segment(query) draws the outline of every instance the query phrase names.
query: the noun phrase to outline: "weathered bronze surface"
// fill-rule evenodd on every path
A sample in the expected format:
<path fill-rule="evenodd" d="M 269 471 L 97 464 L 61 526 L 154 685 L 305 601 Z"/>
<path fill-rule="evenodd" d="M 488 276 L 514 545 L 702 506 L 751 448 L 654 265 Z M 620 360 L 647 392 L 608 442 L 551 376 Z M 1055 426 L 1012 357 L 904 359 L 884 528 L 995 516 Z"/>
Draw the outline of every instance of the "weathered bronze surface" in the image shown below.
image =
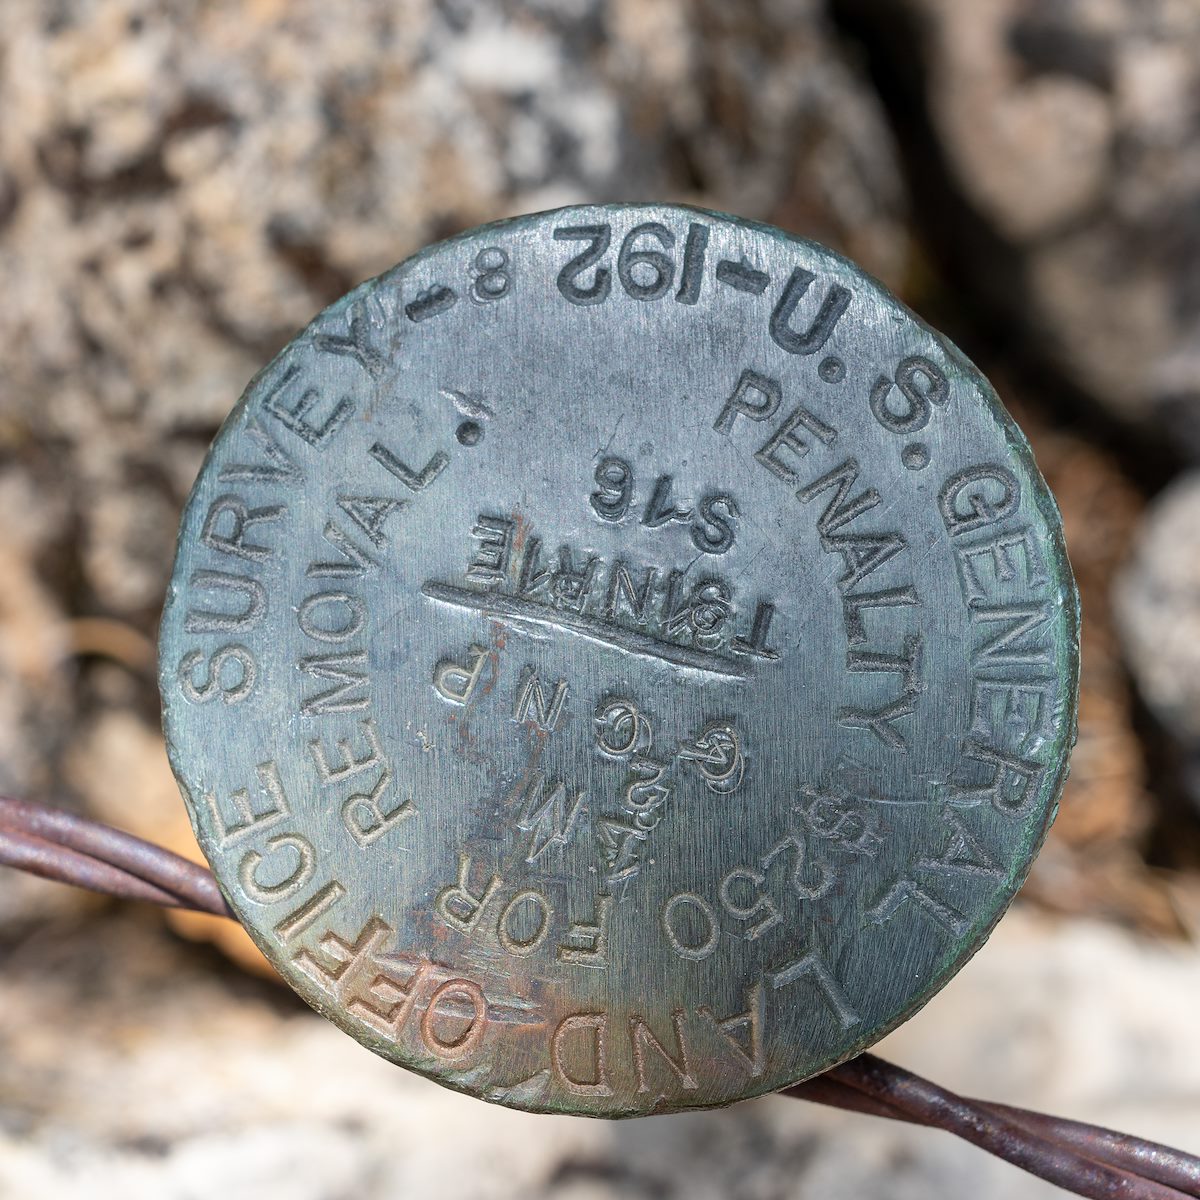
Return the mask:
<path fill-rule="evenodd" d="M 679 207 L 621 205 L 563 210 L 487 226 L 428 249 L 331 306 L 254 380 L 217 439 L 186 511 L 161 637 L 161 680 L 170 753 L 202 845 L 231 905 L 274 964 L 308 1001 L 373 1050 L 453 1087 L 520 1108 L 615 1116 L 724 1104 L 799 1081 L 864 1048 L 926 1001 L 978 947 L 1020 884 L 1053 816 L 1075 727 L 1078 612 L 1056 510 L 1021 435 L 971 363 L 850 263 L 815 244 L 719 214 Z"/>

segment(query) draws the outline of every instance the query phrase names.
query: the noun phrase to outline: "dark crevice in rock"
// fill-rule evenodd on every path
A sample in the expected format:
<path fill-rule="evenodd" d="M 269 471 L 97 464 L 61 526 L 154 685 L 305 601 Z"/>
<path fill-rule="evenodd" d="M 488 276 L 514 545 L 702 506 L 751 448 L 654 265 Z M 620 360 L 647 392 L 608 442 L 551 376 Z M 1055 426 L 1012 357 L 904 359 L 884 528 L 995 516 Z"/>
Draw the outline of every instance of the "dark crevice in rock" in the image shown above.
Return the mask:
<path fill-rule="evenodd" d="M 9 224 L 16 215 L 20 202 L 20 192 L 15 182 L 9 174 L 0 169 L 0 233 Z"/>
<path fill-rule="evenodd" d="M 925 103 L 931 35 L 910 7 L 881 0 L 829 0 L 829 12 L 842 36 L 860 45 L 865 66 L 892 126 L 912 204 L 913 229 L 937 278 L 927 294 L 908 298 L 921 307 L 921 315 L 950 336 L 978 363 L 1003 362 L 1007 372 L 1050 416 L 1116 456 L 1137 485 L 1148 494 L 1158 491 L 1185 465 L 1186 457 L 1161 427 L 1127 422 L 1099 404 L 1056 366 L 1052 346 L 1024 299 L 1034 291 L 1021 253 L 983 219 L 957 186 Z"/>
<path fill-rule="evenodd" d="M 1167 869 L 1196 869 L 1200 864 L 1200 747 L 1189 750 L 1170 735 L 1134 689 L 1133 725 L 1146 757 L 1147 771 L 1155 797 L 1154 822 L 1145 837 L 1144 857 L 1150 866 Z"/>
<path fill-rule="evenodd" d="M 117 169 L 101 174 L 93 173 L 86 164 L 91 131 L 87 126 L 71 125 L 61 127 L 37 146 L 38 162 L 46 179 L 71 199 L 77 219 L 83 217 L 91 206 L 116 203 L 155 195 L 173 188 L 176 183 L 166 166 L 166 145 L 173 136 L 234 124 L 235 119 L 231 111 L 214 98 L 192 93 L 163 122 L 160 135 L 142 154 Z M 0 188 L 0 226 L 4 223 L 4 192 Z"/>
<path fill-rule="evenodd" d="M 558 1164 L 546 1184 L 546 1191 L 552 1195 L 558 1190 L 604 1186 L 625 1197 L 641 1197 L 647 1200 L 665 1200 L 672 1195 L 674 1190 L 669 1183 L 611 1160 L 566 1159 Z"/>
<path fill-rule="evenodd" d="M 62 127 L 38 146 L 38 160 L 46 179 L 71 199 L 77 217 L 82 216 L 90 204 L 126 201 L 168 190 L 174 182 L 166 169 L 162 143 L 156 144 L 145 153 L 122 167 L 103 175 L 90 174 L 85 161 L 90 132 L 86 127 Z"/>
<path fill-rule="evenodd" d="M 1064 22 L 1050 5 L 1043 9 L 1033 9 L 1019 17 L 1009 31 L 1009 46 L 1026 66 L 1031 76 L 1043 73 L 1065 75 L 1078 79 L 1104 91 L 1112 91 L 1115 83 L 1115 69 L 1113 49 L 1110 39 L 1081 31 Z"/>
<path fill-rule="evenodd" d="M 283 220 L 274 220 L 268 224 L 267 236 L 274 251 L 284 260 L 323 307 L 353 288 L 359 282 L 352 275 L 340 268 L 329 259 L 321 242 L 299 231 Z"/>
<path fill-rule="evenodd" d="M 185 97 L 182 103 L 167 118 L 163 126 L 164 140 L 180 133 L 187 133 L 217 127 L 233 126 L 236 122 L 233 112 L 214 97 L 198 93 L 191 93 Z"/>

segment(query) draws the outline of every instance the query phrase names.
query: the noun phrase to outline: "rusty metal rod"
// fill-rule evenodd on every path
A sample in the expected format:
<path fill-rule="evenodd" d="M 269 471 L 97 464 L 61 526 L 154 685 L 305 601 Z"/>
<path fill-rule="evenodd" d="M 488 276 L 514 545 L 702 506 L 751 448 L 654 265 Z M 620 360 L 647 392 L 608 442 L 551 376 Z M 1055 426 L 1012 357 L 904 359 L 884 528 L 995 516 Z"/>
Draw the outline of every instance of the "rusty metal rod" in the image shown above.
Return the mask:
<path fill-rule="evenodd" d="M 178 906 L 177 897 L 136 876 L 107 863 L 51 841 L 12 829 L 0 826 L 0 863 L 46 878 L 108 894 L 170 906 Z"/>
<path fill-rule="evenodd" d="M 970 1104 L 1013 1121 L 1045 1139 L 1072 1147 L 1095 1161 L 1103 1162 L 1174 1189 L 1178 1195 L 1200 1198 L 1200 1159 L 1164 1145 L 1081 1122 L 1059 1118 L 1017 1107 L 964 1098 Z M 796 1085 L 780 1094 L 854 1112 L 936 1128 L 943 1127 L 941 1123 L 913 1109 L 905 1110 L 888 1104 L 873 1094 L 860 1091 L 825 1074 Z"/>
<path fill-rule="evenodd" d="M 1090 1200 L 1183 1200 L 1197 1193 L 1182 1191 L 1084 1154 L 1062 1143 L 1041 1137 L 1031 1129 L 870 1054 L 864 1054 L 827 1072 L 833 1079 L 916 1118 L 919 1122 L 946 1130 L 1035 1175 Z"/>
<path fill-rule="evenodd" d="M 120 869 L 126 878 L 133 877 L 151 884 L 172 899 L 155 901 L 223 916 L 232 916 L 211 872 L 163 848 L 108 826 L 66 811 L 0 796 L 0 830 L 8 830 L 62 846 L 79 854 Z M 124 890 L 125 884 L 114 876 L 105 876 L 113 887 L 97 887 L 93 882 L 80 885 L 120 897 L 134 899 L 154 899 Z M 60 878 L 62 882 L 73 882 L 72 878 Z"/>
<path fill-rule="evenodd" d="M 1109 1130 L 1013 1107 L 963 1098 L 870 1054 L 864 1054 L 822 1075 L 787 1090 L 782 1094 L 852 1111 L 946 1130 L 1077 1195 L 1100 1200 L 1200 1200 L 1200 1159 L 1178 1150 Z M 230 917 L 231 913 L 210 871 L 152 843 L 65 811 L 0 797 L 0 863 L 63 882 L 121 898 L 140 900 Z"/>
<path fill-rule="evenodd" d="M 1093 1125 L 1010 1106 L 986 1102 L 986 1107 L 1046 1137 L 1075 1147 L 1091 1157 L 1097 1157 L 1175 1189 L 1190 1197 L 1200 1198 L 1200 1159 L 1162 1144 Z"/>

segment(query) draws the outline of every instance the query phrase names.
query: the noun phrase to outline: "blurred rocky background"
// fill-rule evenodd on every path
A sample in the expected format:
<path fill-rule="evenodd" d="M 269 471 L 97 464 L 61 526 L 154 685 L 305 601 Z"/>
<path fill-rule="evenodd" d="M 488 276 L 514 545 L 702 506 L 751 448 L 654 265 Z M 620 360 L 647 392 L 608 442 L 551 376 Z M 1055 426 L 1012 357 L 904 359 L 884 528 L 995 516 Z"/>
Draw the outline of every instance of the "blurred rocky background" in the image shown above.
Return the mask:
<path fill-rule="evenodd" d="M 661 199 L 698 203 L 773 222 L 844 250 L 957 340 L 990 375 L 1026 429 L 1061 505 L 1085 614 L 1080 741 L 1060 818 L 1018 909 L 965 974 L 895 1038 L 892 1056 L 967 1091 L 1127 1127 L 1199 1150 L 1200 831 L 1200 6 L 1190 0 L 372 0 L 333 5 L 315 0 L 0 0 L 0 791 L 76 808 L 195 854 L 159 737 L 153 643 L 180 507 L 215 429 L 254 372 L 324 304 L 430 241 L 487 219 L 578 201 Z M 1051 1193 L 947 1138 L 771 1099 L 720 1113 L 611 1126 L 508 1114 L 451 1095 L 375 1060 L 262 976 L 234 930 L 187 924 L 0 871 L 0 1197 L 379 1198 L 411 1193 L 471 1197 L 1027 1197 Z M 221 950 L 179 935 L 219 936 Z"/>

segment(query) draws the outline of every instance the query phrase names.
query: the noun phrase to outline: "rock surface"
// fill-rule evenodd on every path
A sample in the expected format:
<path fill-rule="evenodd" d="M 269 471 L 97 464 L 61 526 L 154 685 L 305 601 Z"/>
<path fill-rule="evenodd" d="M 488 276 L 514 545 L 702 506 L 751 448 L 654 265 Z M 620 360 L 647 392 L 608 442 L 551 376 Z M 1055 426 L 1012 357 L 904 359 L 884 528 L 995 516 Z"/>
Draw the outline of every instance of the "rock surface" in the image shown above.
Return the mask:
<path fill-rule="evenodd" d="M 999 334 L 1009 344 L 1031 343 L 1062 377 L 1124 419 L 1172 439 L 1176 450 L 1200 457 L 1200 20 L 1200 8 L 1186 0 L 903 0 L 836 0 L 872 41 L 910 103 L 922 110 L 929 127 L 919 200 L 934 210 L 932 237 L 956 263 L 957 286 L 986 298 L 1014 333 Z M 947 220 L 947 193 L 961 205 L 955 220 Z"/>
<path fill-rule="evenodd" d="M 1127 649 L 1127 657 L 1143 699 L 1182 750 L 1187 761 L 1186 782 L 1193 799 L 1200 805 L 1200 471 L 1181 476 L 1159 497 L 1146 517 L 1135 551 L 1123 572 L 1116 591 L 1121 630 Z"/>

